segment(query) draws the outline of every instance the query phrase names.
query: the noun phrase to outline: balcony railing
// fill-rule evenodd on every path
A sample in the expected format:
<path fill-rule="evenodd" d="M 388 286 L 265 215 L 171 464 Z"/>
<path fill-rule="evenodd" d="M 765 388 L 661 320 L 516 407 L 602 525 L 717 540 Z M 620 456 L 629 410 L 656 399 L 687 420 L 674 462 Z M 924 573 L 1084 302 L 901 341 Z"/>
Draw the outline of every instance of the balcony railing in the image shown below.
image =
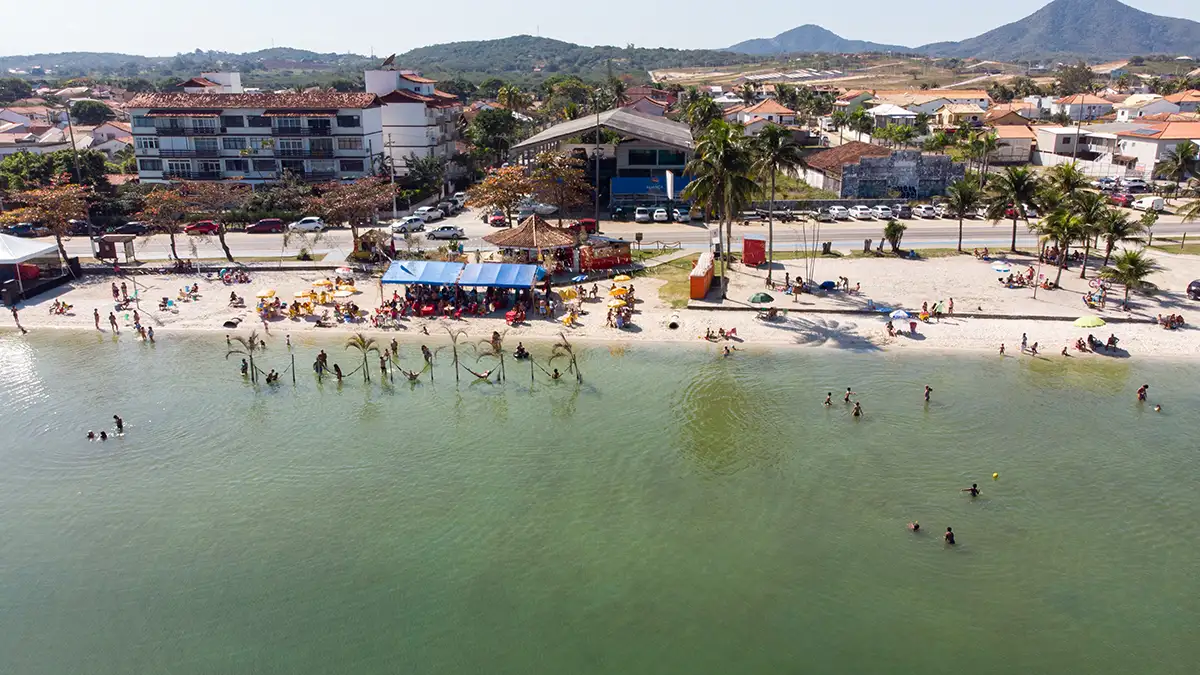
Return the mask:
<path fill-rule="evenodd" d="M 278 156 L 285 157 L 301 157 L 324 158 L 332 158 L 335 152 L 331 149 L 279 149 L 277 152 Z"/>
<path fill-rule="evenodd" d="M 213 157 L 220 157 L 220 149 L 159 149 L 159 156 L 166 158 L 177 158 L 198 157 L 202 158 Z"/>
<path fill-rule="evenodd" d="M 276 126 L 272 128 L 272 134 L 278 136 L 332 136 L 332 127 L 311 127 L 307 126 L 293 127 Z"/>
<path fill-rule="evenodd" d="M 310 171 L 303 174 L 303 179 L 307 181 L 326 181 L 335 179 L 337 176 L 337 171 Z"/>
<path fill-rule="evenodd" d="M 181 136 L 204 135 L 217 135 L 220 130 L 216 127 L 194 127 L 172 126 L 155 127 L 160 136 Z"/>
<path fill-rule="evenodd" d="M 171 170 L 167 169 L 163 173 L 164 178 L 179 180 L 217 180 L 221 179 L 221 171 L 187 171 Z"/>

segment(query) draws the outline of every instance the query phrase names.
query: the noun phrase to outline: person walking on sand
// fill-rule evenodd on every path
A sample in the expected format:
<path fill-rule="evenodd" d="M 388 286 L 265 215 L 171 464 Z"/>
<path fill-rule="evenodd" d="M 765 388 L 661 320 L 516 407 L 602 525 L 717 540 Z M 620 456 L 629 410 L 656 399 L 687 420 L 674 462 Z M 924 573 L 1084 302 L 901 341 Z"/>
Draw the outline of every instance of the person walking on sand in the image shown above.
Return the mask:
<path fill-rule="evenodd" d="M 93 314 L 94 316 L 94 322 L 96 330 L 101 330 L 100 325 L 100 315 L 98 309 L 94 308 Z"/>
<path fill-rule="evenodd" d="M 111 287 L 111 291 L 114 302 L 116 302 L 120 299 L 118 287 L 116 282 L 112 282 Z"/>
<path fill-rule="evenodd" d="M 128 301 L 127 285 L 123 280 L 120 285 L 120 289 L 121 297 L 122 301 Z"/>
<path fill-rule="evenodd" d="M 17 308 L 15 306 L 11 308 L 11 311 L 15 325 L 20 330 L 23 335 L 29 332 L 20 324 L 18 312 Z"/>
<path fill-rule="evenodd" d="M 114 313 L 110 312 L 109 316 L 109 320 L 110 326 L 114 334 L 119 333 L 119 329 L 117 320 Z"/>
<path fill-rule="evenodd" d="M 1027 343 L 1028 345 L 1027 335 L 1023 332 L 1021 342 L 1021 351 L 1024 352 L 1027 350 Z"/>
<path fill-rule="evenodd" d="M 851 388 L 848 386 L 846 392 L 844 396 L 844 403 L 851 403 L 850 398 L 852 395 L 856 395 L 856 392 L 853 392 Z"/>
<path fill-rule="evenodd" d="M 953 315 L 954 311 L 954 301 L 952 297 L 948 300 L 948 315 Z"/>

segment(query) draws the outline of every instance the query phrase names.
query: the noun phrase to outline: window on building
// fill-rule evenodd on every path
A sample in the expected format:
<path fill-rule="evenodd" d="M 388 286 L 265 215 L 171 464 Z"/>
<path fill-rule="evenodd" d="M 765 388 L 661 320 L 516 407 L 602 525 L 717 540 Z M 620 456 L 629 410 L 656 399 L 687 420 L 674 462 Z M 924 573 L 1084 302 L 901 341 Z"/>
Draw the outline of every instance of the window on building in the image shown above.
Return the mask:
<path fill-rule="evenodd" d="M 681 166 L 685 164 L 685 153 L 681 151 L 665 150 L 658 150 L 658 164 L 666 166 L 678 165 Z"/>
<path fill-rule="evenodd" d="M 193 128 L 198 129 L 202 129 L 215 130 L 217 126 L 217 118 L 193 118 Z"/>
<path fill-rule="evenodd" d="M 360 116 L 356 115 L 337 115 L 337 127 L 360 127 L 361 125 Z"/>
<path fill-rule="evenodd" d="M 276 146 L 274 139 L 263 137 L 248 137 L 246 140 L 248 147 L 253 150 L 259 150 L 270 149 Z"/>
<path fill-rule="evenodd" d="M 220 162 L 213 160 L 200 160 L 198 163 L 198 170 L 203 173 L 220 173 Z"/>
<path fill-rule="evenodd" d="M 168 160 L 166 167 L 167 172 L 175 174 L 188 173 L 191 171 L 191 162 L 186 160 Z"/>
<path fill-rule="evenodd" d="M 136 149 L 159 149 L 159 139 L 155 136 L 140 136 L 135 138 Z"/>
<path fill-rule="evenodd" d="M 650 149 L 629 149 L 628 160 L 629 165 L 637 165 L 648 166 L 656 165 L 658 159 L 656 150 Z"/>
<path fill-rule="evenodd" d="M 227 159 L 225 162 L 225 170 L 229 172 L 234 172 L 243 173 L 248 171 L 248 161 L 243 159 Z"/>
<path fill-rule="evenodd" d="M 302 127 L 302 122 L 301 118 L 295 117 L 281 117 L 275 119 L 275 125 L 279 128 L 296 129 Z"/>
<path fill-rule="evenodd" d="M 245 127 L 245 120 L 244 116 L 238 115 L 221 115 L 221 126 L 226 127 Z"/>
<path fill-rule="evenodd" d="M 1070 145 L 1072 141 L 1073 140 L 1069 137 L 1064 137 L 1063 142 L 1064 145 Z"/>
<path fill-rule="evenodd" d="M 271 127 L 271 119 L 260 115 L 251 115 L 246 118 L 248 127 L 268 128 Z"/>
<path fill-rule="evenodd" d="M 162 171 L 162 161 L 158 159 L 139 159 L 138 164 L 139 170 L 144 171 Z"/>
<path fill-rule="evenodd" d="M 197 151 L 207 151 L 212 152 L 218 150 L 218 143 L 217 139 L 213 137 L 207 138 L 196 138 L 194 141 L 194 146 Z"/>
<path fill-rule="evenodd" d="M 281 152 L 296 154 L 303 150 L 303 141 L 298 139 L 279 139 L 278 143 L 278 147 Z"/>
<path fill-rule="evenodd" d="M 332 153 L 333 149 L 333 140 L 330 138 L 319 138 L 315 139 L 312 139 L 309 146 L 310 150 L 316 152 L 321 152 Z"/>
<path fill-rule="evenodd" d="M 132 116 L 132 127 L 153 127 L 154 123 L 152 119 L 148 117 L 144 116 Z"/>
<path fill-rule="evenodd" d="M 255 159 L 253 162 L 253 170 L 257 172 L 272 172 L 276 171 L 276 164 L 274 160 Z"/>
<path fill-rule="evenodd" d="M 246 139 L 243 137 L 224 137 L 222 140 L 222 147 L 226 150 L 241 150 L 246 148 Z"/>
<path fill-rule="evenodd" d="M 362 137 L 356 136 L 346 136 L 337 138 L 337 146 L 339 150 L 359 150 L 363 148 L 363 141 Z"/>
<path fill-rule="evenodd" d="M 364 161 L 360 159 L 344 159 L 339 160 L 340 170 L 343 172 L 364 172 Z"/>

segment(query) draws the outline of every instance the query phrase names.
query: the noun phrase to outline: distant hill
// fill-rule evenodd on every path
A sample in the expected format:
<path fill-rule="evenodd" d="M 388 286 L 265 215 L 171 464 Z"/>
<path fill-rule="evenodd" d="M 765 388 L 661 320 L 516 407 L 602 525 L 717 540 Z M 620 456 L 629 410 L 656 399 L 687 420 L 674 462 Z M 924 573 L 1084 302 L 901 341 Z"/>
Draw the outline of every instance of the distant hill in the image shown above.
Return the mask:
<path fill-rule="evenodd" d="M 520 35 L 500 39 L 439 44 L 414 49 L 397 57 L 396 63 L 432 73 L 489 73 L 498 75 L 534 72 L 580 74 L 605 72 L 610 61 L 614 72 L 644 72 L 649 69 L 694 66 L 722 66 L 761 60 L 753 56 L 716 50 L 681 50 L 677 49 L 603 46 L 589 47 L 543 37 Z"/>
<path fill-rule="evenodd" d="M 891 51 L 912 52 L 911 48 L 901 46 L 846 39 L 822 27 L 810 23 L 779 34 L 772 38 L 762 38 L 743 41 L 728 48 L 729 51 L 755 55 L 768 55 L 816 52 L 837 53 L 887 52 Z"/>
<path fill-rule="evenodd" d="M 1131 7 L 1116 0 L 1056 0 L 1025 18 L 963 41 L 938 43 L 922 46 L 918 51 L 935 56 L 967 58 L 971 57 L 1002 60 L 1017 60 L 1063 55 L 1097 58 L 1116 58 L 1157 53 L 1196 55 L 1200 50 L 1200 22 L 1151 14 Z"/>

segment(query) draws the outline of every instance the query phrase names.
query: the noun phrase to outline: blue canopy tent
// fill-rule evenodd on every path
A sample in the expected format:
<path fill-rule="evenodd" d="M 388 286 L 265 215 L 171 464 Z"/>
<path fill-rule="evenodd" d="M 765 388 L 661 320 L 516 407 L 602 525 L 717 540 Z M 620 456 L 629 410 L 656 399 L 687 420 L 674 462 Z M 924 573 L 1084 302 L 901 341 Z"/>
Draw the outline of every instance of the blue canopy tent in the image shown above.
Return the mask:
<path fill-rule="evenodd" d="M 464 263 L 452 262 L 428 261 L 393 261 L 382 279 L 383 283 L 414 285 L 451 285 L 455 284 L 464 267 Z"/>
<path fill-rule="evenodd" d="M 504 263 L 467 264 L 458 280 L 459 286 L 470 287 L 483 286 L 510 289 L 530 289 L 534 284 L 538 277 L 536 265 L 528 265 Z"/>

